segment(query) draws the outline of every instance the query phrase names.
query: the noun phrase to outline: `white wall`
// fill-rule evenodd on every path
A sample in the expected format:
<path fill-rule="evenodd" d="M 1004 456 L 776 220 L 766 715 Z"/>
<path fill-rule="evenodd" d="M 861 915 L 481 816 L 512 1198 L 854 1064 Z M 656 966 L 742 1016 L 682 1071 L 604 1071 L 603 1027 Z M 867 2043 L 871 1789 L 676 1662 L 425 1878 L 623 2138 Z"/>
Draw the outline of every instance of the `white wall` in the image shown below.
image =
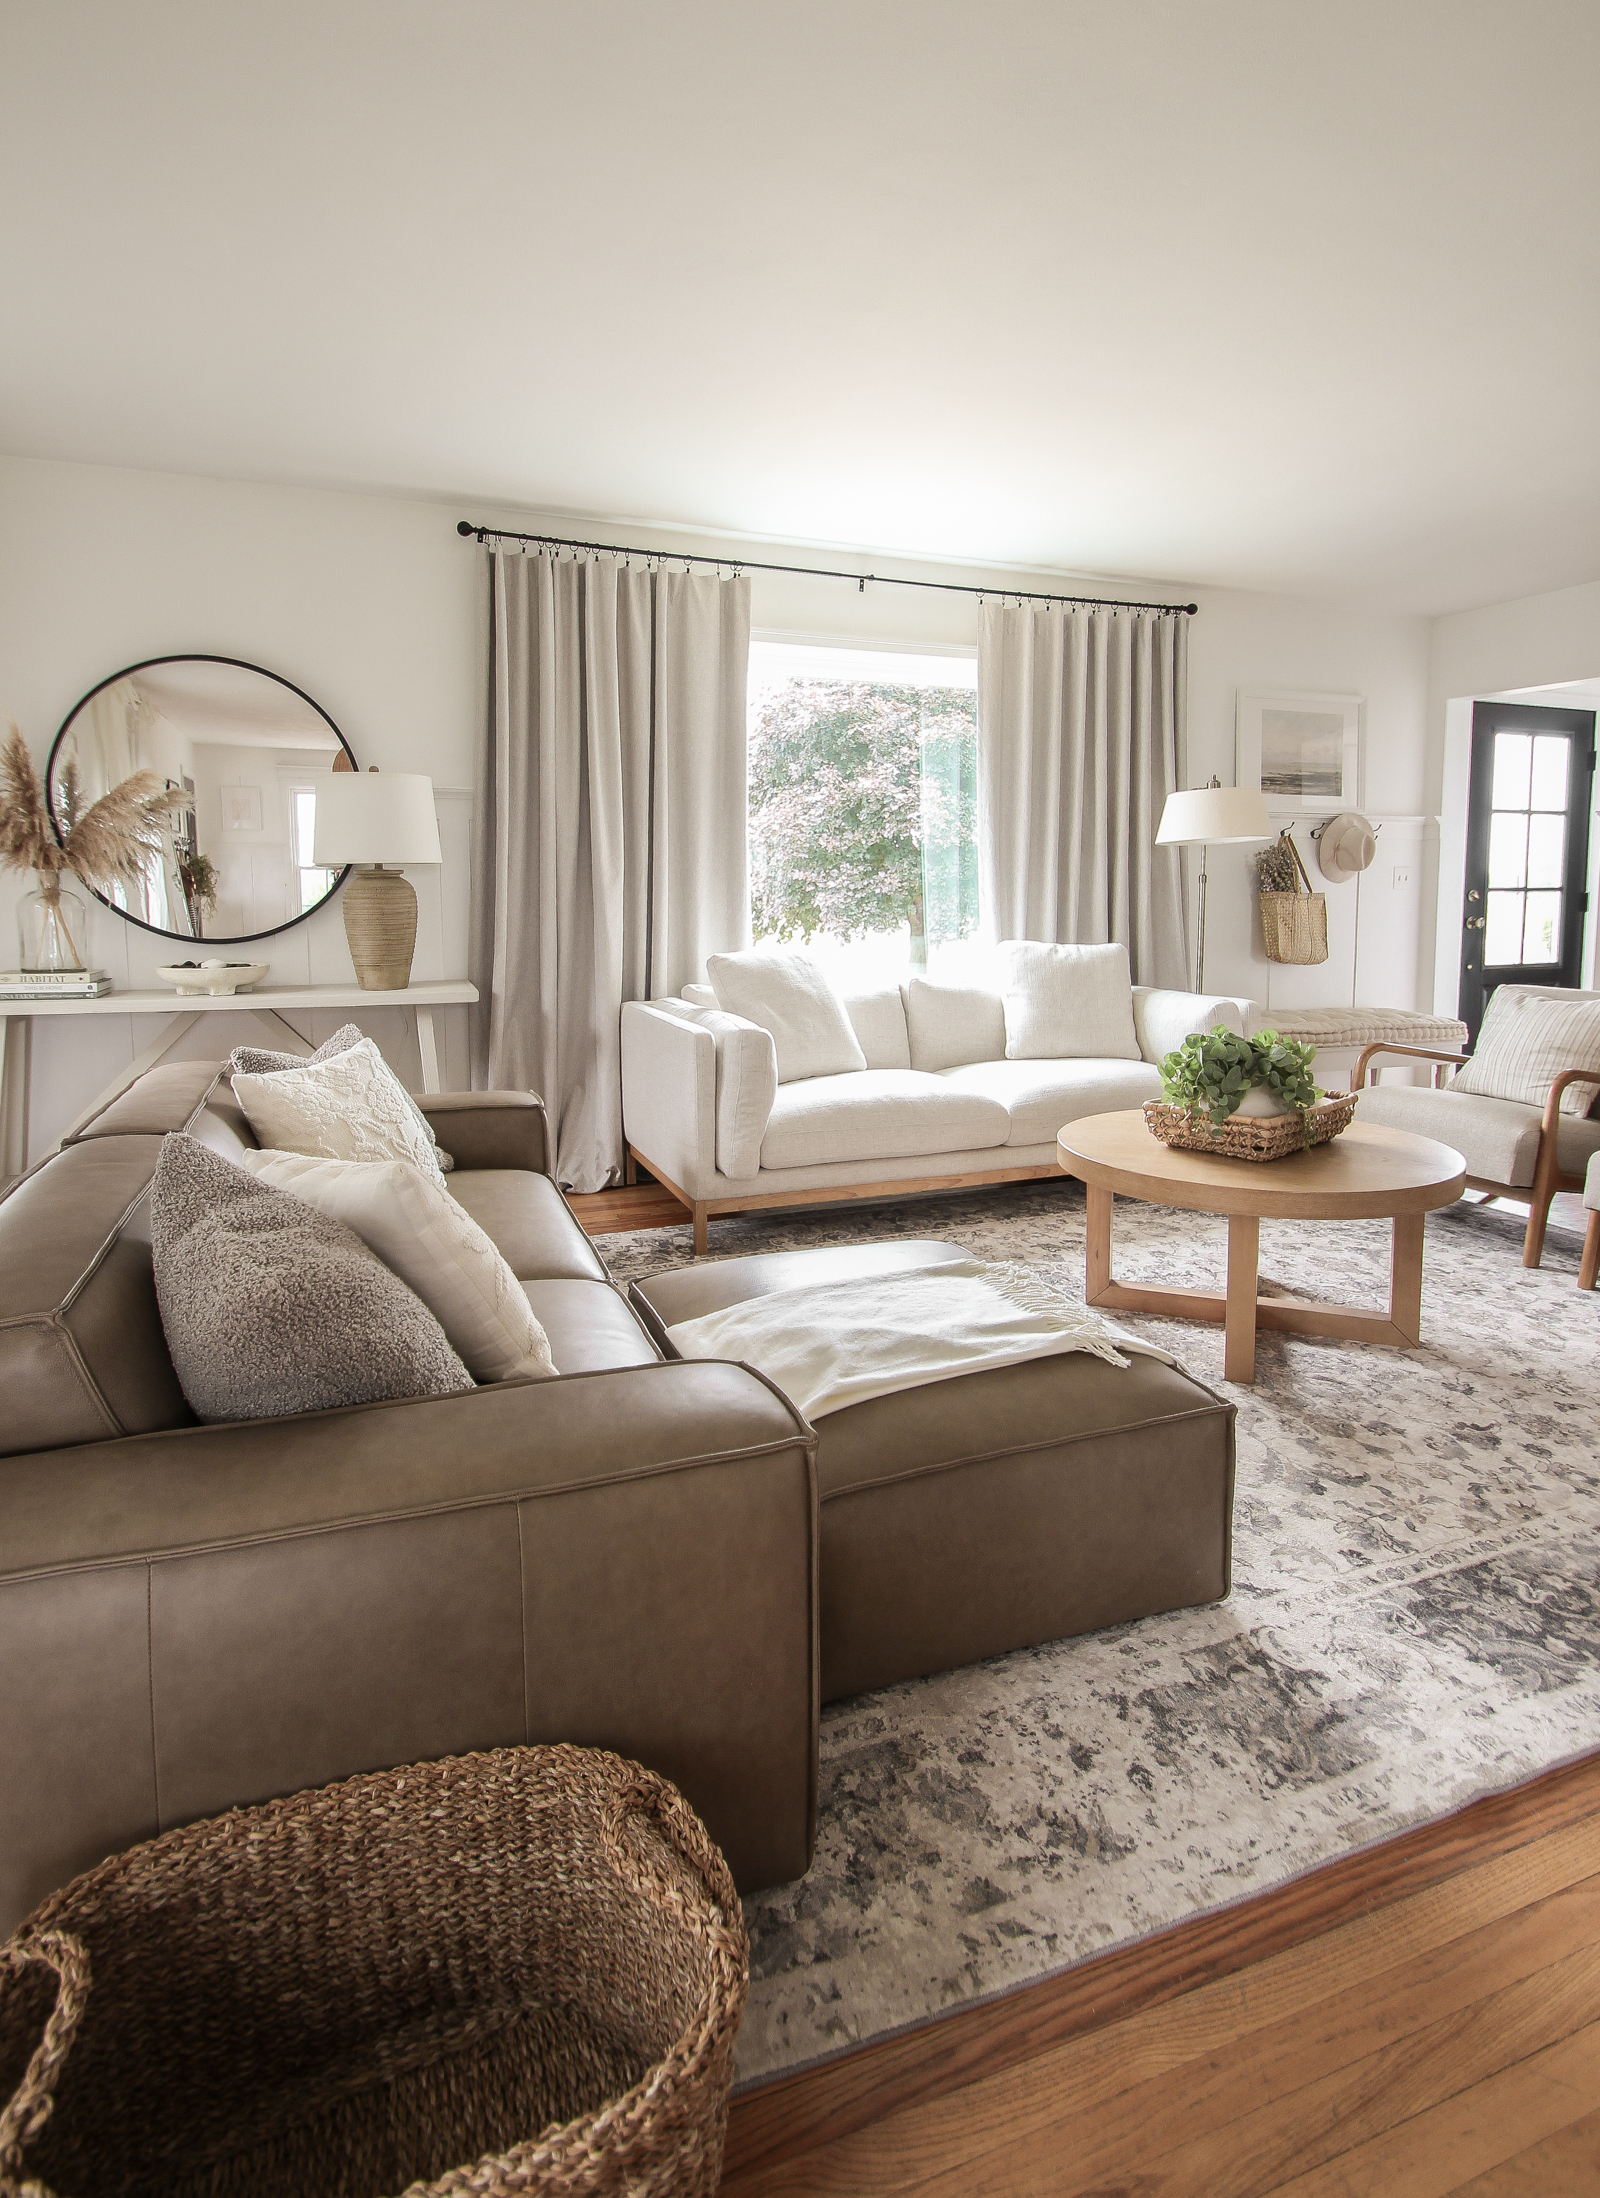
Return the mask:
<path fill-rule="evenodd" d="M 1426 765 L 1428 801 L 1440 818 L 1440 855 L 1437 891 L 1424 923 L 1422 951 L 1432 971 L 1436 1011 L 1453 1014 L 1458 996 L 1472 709 L 1474 699 L 1502 698 L 1509 691 L 1596 680 L 1600 675 L 1600 581 L 1456 614 L 1434 620 L 1431 637 Z M 1590 821 L 1590 908 L 1585 931 L 1581 982 L 1597 984 L 1597 929 L 1600 925 L 1600 893 L 1595 889 L 1600 853 L 1600 803 Z"/>
<path fill-rule="evenodd" d="M 477 547 L 454 533 L 459 516 L 667 548 L 1021 587 L 1061 588 L 1064 576 L 925 565 L 715 539 L 621 522 L 550 521 L 507 509 L 0 457 L 0 711 L 18 720 L 41 765 L 57 727 L 83 693 L 122 665 L 166 653 L 213 652 L 257 662 L 307 690 L 341 727 L 361 763 L 430 773 L 439 789 L 447 858 L 441 873 L 419 873 L 418 977 L 464 973 L 469 800 L 478 652 Z M 1191 630 L 1190 782 L 1233 778 L 1234 689 L 1259 684 L 1359 692 L 1366 698 L 1364 800 L 1375 813 L 1414 816 L 1425 810 L 1428 637 L 1425 622 L 1264 595 L 1111 583 L 1103 591 L 1200 602 Z M 757 632 L 953 649 L 975 645 L 978 606 L 971 596 L 755 573 L 752 615 Z M 112 1016 L 35 1025 L 30 1149 L 35 1158 L 101 1086 L 151 1039 L 156 1023 Z M 1265 999 L 1272 971 L 1259 951 L 1249 849 L 1221 849 L 1212 858 L 1207 984 Z M 272 982 L 351 981 L 338 904 L 268 944 Z M 1397 1004 L 1414 1004 L 1416 912 L 1400 908 L 1365 956 L 1363 977 Z M 156 942 L 99 913 L 92 951 L 120 985 L 153 989 Z M 420 1080 L 413 1042 L 397 1010 L 361 1017 L 412 1084 Z M 246 1035 L 229 1017 L 212 1016 L 184 1046 L 189 1053 L 216 1054 Z M 465 1014 L 448 1012 L 446 1082 L 466 1082 Z M 0 873 L 5 967 L 16 949 L 11 905 L 29 881 Z M 302 1026 L 320 1039 L 339 1017 Z"/>

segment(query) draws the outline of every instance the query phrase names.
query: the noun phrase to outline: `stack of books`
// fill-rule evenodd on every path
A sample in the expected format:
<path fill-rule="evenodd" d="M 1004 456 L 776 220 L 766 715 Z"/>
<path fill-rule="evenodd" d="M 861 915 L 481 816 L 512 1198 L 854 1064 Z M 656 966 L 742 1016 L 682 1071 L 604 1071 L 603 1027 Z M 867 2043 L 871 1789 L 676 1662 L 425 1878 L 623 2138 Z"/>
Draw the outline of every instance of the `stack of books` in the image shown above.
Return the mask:
<path fill-rule="evenodd" d="M 110 978 L 102 970 L 79 970 L 62 971 L 22 971 L 0 972 L 0 1001 L 97 998 L 113 990 Z"/>

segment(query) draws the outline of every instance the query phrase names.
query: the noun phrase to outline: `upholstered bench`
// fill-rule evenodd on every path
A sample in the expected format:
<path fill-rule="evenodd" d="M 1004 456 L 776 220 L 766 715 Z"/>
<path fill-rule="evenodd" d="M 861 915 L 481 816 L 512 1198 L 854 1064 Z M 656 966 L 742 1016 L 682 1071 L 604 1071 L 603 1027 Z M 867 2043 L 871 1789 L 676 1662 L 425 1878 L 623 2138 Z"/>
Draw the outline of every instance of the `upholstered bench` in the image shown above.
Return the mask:
<path fill-rule="evenodd" d="M 975 1372 L 843 1408 L 819 1419 L 821 1696 L 829 1701 L 1040 1642 L 1224 1598 L 1230 1589 L 1235 1409 L 1175 1367 L 1137 1355 L 1123 1371 L 1087 1353 L 1067 1353 L 999 1369 Z M 665 1354 L 675 1356 L 666 1330 L 759 1294 L 969 1259 L 963 1247 L 934 1239 L 699 1262 L 631 1285 L 631 1302 Z"/>

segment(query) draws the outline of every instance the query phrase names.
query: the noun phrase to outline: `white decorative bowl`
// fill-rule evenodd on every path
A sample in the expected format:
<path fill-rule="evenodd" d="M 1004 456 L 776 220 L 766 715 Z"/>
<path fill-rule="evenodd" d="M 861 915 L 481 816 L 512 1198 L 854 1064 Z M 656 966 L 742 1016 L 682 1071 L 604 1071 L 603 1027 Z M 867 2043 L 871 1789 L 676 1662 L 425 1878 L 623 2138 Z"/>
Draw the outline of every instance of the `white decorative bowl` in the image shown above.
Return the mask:
<path fill-rule="evenodd" d="M 270 965 L 251 962 L 234 963 L 213 960 L 195 964 L 158 967 L 156 974 L 164 982 L 173 986 L 180 995 L 228 995 L 248 990 L 267 975 Z"/>

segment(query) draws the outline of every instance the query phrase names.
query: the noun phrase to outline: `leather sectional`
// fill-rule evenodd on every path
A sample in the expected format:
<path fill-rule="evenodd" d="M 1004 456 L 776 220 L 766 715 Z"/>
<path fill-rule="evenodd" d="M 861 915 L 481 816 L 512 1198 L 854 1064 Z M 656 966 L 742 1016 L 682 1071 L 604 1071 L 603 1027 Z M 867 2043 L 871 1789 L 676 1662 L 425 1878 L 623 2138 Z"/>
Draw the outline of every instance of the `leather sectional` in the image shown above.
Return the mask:
<path fill-rule="evenodd" d="M 0 1783 L 0 1933 L 80 1868 L 171 1825 L 364 1770 L 522 1741 L 572 1740 L 616 1748 L 673 1778 L 701 1814 L 746 1890 L 801 1875 L 815 1835 L 818 1701 L 1228 1591 L 1233 1410 L 1183 1374 L 1143 1359 L 1125 1373 L 1077 1354 L 951 1381 L 827 1416 L 817 1437 L 771 1384 L 745 1366 L 678 1360 L 658 1341 L 667 1325 L 759 1289 L 956 1253 L 953 1246 L 915 1243 L 701 1264 L 619 1295 L 550 1176 L 544 1108 L 527 1094 L 454 1094 L 421 1101 L 457 1167 L 447 1181 L 522 1277 L 562 1378 L 486 1385 L 468 1394 L 220 1426 L 195 1423 L 168 1359 L 151 1276 L 147 1190 L 164 1132 L 184 1127 L 224 1154 L 254 1141 L 216 1066 L 185 1063 L 154 1069 L 0 1199 L 0 1655 L 6 1776 Z"/>

